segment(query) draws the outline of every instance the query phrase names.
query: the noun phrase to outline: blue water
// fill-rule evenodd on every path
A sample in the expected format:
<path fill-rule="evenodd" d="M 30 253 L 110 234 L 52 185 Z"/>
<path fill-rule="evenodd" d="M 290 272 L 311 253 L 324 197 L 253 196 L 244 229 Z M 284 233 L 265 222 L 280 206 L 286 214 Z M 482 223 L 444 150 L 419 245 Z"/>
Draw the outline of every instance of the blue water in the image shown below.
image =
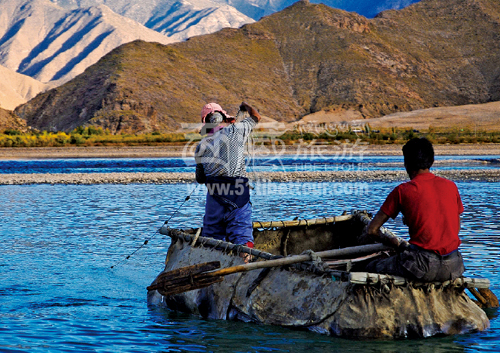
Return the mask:
<path fill-rule="evenodd" d="M 176 184 L 156 185 L 46 185 L 0 186 L 0 352 L 326 352 L 500 352 L 500 319 L 497 311 L 490 311 L 491 328 L 485 332 L 420 340 L 361 342 L 328 337 L 312 333 L 270 326 L 201 319 L 195 316 L 149 307 L 146 302 L 146 288 L 162 268 L 170 238 L 154 233 L 192 190 L 193 185 Z M 254 219 L 267 220 L 317 217 L 341 214 L 344 210 L 365 209 L 375 212 L 396 182 L 369 182 L 365 184 L 345 183 L 274 183 L 272 188 L 260 187 L 253 191 Z M 493 292 L 500 295 L 500 228 L 498 224 L 500 183 L 475 182 L 457 182 L 466 210 L 462 219 L 462 248 L 467 269 L 466 275 L 490 278 Z M 200 186 L 192 197 L 170 222 L 171 227 L 201 226 L 205 194 Z M 387 225 L 403 236 L 404 228 L 399 218 Z M 150 238 L 150 243 L 129 259 L 110 269 Z"/>
<path fill-rule="evenodd" d="M 193 172 L 194 158 L 189 158 L 162 158 L 140 159 L 123 158 L 107 159 L 98 158 L 94 159 L 51 159 L 29 160 L 0 160 L 0 174 L 21 173 L 97 173 L 124 172 Z M 248 171 L 303 171 L 312 170 L 316 171 L 387 170 L 397 167 L 403 168 L 403 156 L 333 156 L 311 157 L 306 155 L 290 156 L 281 155 L 276 157 L 260 157 L 252 159 L 248 164 Z M 437 156 L 433 169 L 483 169 L 500 168 L 500 163 L 482 163 L 478 160 L 499 158 L 500 156 Z"/>

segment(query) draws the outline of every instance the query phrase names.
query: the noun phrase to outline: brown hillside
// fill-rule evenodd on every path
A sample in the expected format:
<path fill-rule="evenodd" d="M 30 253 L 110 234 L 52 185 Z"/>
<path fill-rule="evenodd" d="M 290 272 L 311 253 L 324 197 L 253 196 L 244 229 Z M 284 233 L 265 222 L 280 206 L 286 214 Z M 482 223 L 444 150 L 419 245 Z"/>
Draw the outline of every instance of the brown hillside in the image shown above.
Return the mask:
<path fill-rule="evenodd" d="M 15 111 L 31 125 L 40 129 L 70 130 L 80 125 L 100 125 L 115 132 L 132 131 L 170 131 L 178 128 L 182 122 L 197 122 L 200 106 L 209 101 L 217 101 L 234 114 L 240 101 L 245 100 L 259 108 L 262 114 L 281 121 L 293 121 L 307 114 L 322 110 L 356 110 L 367 119 L 392 113 L 438 106 L 449 106 L 500 100 L 500 3 L 496 0 L 424 0 L 403 10 L 385 12 L 371 21 L 356 14 L 302 1 L 282 11 L 239 29 L 226 29 L 214 34 L 196 37 L 184 42 L 166 46 L 152 43 L 138 42 L 127 44 L 113 51 L 72 81 L 56 89 L 40 95 Z"/>
<path fill-rule="evenodd" d="M 0 108 L 0 133 L 4 132 L 4 130 L 9 129 L 25 130 L 26 128 L 26 124 L 24 120 L 18 118 L 13 112 Z"/>

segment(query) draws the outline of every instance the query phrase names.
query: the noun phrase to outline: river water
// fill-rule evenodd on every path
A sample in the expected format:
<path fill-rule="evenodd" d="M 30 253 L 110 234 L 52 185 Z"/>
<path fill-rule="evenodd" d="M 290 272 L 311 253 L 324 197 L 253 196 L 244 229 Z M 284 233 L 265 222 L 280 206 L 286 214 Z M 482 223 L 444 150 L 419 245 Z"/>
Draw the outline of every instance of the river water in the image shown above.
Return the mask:
<path fill-rule="evenodd" d="M 53 173 L 99 173 L 122 172 L 138 173 L 151 172 L 192 172 L 194 167 L 194 158 L 154 158 L 142 159 L 132 158 L 110 159 L 103 158 L 87 159 L 52 159 L 30 160 L 0 160 L 0 174 Z M 343 156 L 312 156 L 300 155 L 279 155 L 271 157 L 259 157 L 249 160 L 248 171 L 335 171 L 376 170 L 390 170 L 396 168 L 403 168 L 403 156 L 369 156 L 344 154 Z M 437 156 L 434 165 L 434 169 L 444 170 L 455 169 L 498 169 L 500 165 L 500 156 Z"/>
<path fill-rule="evenodd" d="M 270 326 L 201 319 L 195 316 L 149 307 L 146 301 L 146 287 L 162 269 L 170 239 L 155 232 L 171 216 L 195 186 L 190 184 L 140 185 L 42 185 L 0 186 L 0 275 L 0 352 L 324 352 L 500 352 L 500 320 L 497 309 L 489 312 L 491 328 L 484 332 L 465 335 L 416 340 L 388 341 L 353 341 Z M 284 220 L 339 215 L 345 210 L 364 209 L 375 212 L 391 189 L 399 183 L 378 181 L 362 183 L 276 183 L 255 189 L 252 196 L 255 220 Z M 473 181 L 457 183 L 466 209 L 462 217 L 462 249 L 467 270 L 465 275 L 490 278 L 493 292 L 500 295 L 500 229 L 498 218 L 500 211 L 500 183 Z M 204 190 L 198 187 L 189 201 L 176 213 L 169 224 L 173 227 L 200 227 L 204 208 Z M 388 227 L 402 236 L 406 233 L 399 216 L 395 221 L 390 221 Z M 137 250 L 147 238 L 151 241 L 127 260 L 126 256 Z M 392 160 L 381 160 L 376 163 L 392 163 Z"/>

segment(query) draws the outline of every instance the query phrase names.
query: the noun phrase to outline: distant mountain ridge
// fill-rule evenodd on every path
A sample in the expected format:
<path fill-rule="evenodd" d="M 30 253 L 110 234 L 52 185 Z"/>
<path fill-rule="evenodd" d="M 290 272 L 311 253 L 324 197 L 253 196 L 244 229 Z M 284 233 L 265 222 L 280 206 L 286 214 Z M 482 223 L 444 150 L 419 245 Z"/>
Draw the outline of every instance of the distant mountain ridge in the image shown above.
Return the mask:
<path fill-rule="evenodd" d="M 0 0 L 0 64 L 12 70 L 46 83 L 52 81 L 61 84 L 75 77 L 110 51 L 120 45 L 138 39 L 166 44 L 185 39 L 188 37 L 214 31 L 226 26 L 238 26 L 254 21 L 227 6 L 217 6 L 211 2 L 215 7 L 198 9 L 185 2 L 178 2 L 180 9 L 167 8 L 167 13 L 158 11 L 150 23 L 152 30 L 129 18 L 117 14 L 102 4 L 86 7 L 79 7 L 71 10 L 65 9 L 47 0 Z"/>
<path fill-rule="evenodd" d="M 215 100 L 234 113 L 239 102 L 246 100 L 260 109 L 262 114 L 281 121 L 292 121 L 304 115 L 322 110 L 356 110 L 366 119 L 401 111 L 408 111 L 436 106 L 451 106 L 500 100 L 500 3 L 495 0 L 425 0 L 398 11 L 387 11 L 370 20 L 356 14 L 302 1 L 280 12 L 238 29 L 226 29 L 211 35 L 194 37 L 188 41 L 165 46 L 137 41 L 119 47 L 71 82 L 40 95 L 15 111 L 30 124 L 40 129 L 69 130 L 81 125 L 95 125 L 105 127 L 116 133 L 128 131 L 173 131 L 184 122 L 198 122 L 199 109 L 205 102 Z"/>
<path fill-rule="evenodd" d="M 204 9 L 213 8 L 217 6 L 227 5 L 241 13 L 255 20 L 259 20 L 260 18 L 282 10 L 296 2 L 296 0 L 188 0 L 181 1 L 173 0 L 50 0 L 61 7 L 72 9 L 82 7 L 96 6 L 100 4 L 104 4 L 120 15 L 131 18 L 151 28 L 147 23 L 159 13 L 167 11 L 172 12 L 177 10 L 171 10 L 174 8 L 180 9 L 184 6 L 190 6 L 199 9 Z M 328 6 L 348 11 L 352 11 L 369 18 L 375 17 L 380 12 L 391 9 L 401 9 L 419 1 L 420 0 L 367 0 L 363 1 L 343 0 L 315 0 L 311 3 L 322 3 Z"/>
<path fill-rule="evenodd" d="M 291 5 L 296 0 L 100 0 L 0 0 L 0 64 L 12 70 L 32 77 L 40 81 L 61 84 L 71 79 L 112 49 L 124 43 L 137 39 L 165 43 L 184 40 L 193 36 L 216 32 L 222 28 L 229 27 L 236 28 Z M 340 0 L 326 0 L 327 5 L 360 12 L 369 16 L 379 11 L 391 8 L 401 8 L 417 0 L 378 0 L 359 2 Z M 166 39 L 148 31 L 127 19 L 133 20 L 169 38 Z M 114 15 L 106 6 L 116 13 L 122 16 Z M 68 32 L 72 36 L 65 36 Z"/>
<path fill-rule="evenodd" d="M 13 110 L 18 106 L 26 102 L 36 96 L 40 92 L 47 90 L 49 86 L 38 81 L 30 77 L 15 72 L 0 65 L 0 107 L 9 110 Z"/>
<path fill-rule="evenodd" d="M 183 40 L 191 36 L 211 33 L 226 27 L 238 28 L 244 24 L 253 22 L 253 20 L 223 0 L 105 0 L 50 0 L 54 3 L 67 9 L 76 9 L 84 7 L 97 6 L 102 4 L 107 6 L 118 14 L 132 19 L 148 27 L 168 36 L 177 41 Z"/>
<path fill-rule="evenodd" d="M 69 12 L 53 4 L 47 0 L 28 0 L 22 1 L 0 0 L 0 7 L 2 11 L 2 20 L 7 17 L 8 24 L 0 34 L 0 64 L 12 70 L 32 77 L 42 82 L 56 81 L 65 82 L 79 74 L 86 68 L 97 61 L 104 55 L 119 45 L 138 39 L 157 42 L 166 44 L 174 41 L 127 18 L 117 15 L 104 5 L 74 10 Z"/>

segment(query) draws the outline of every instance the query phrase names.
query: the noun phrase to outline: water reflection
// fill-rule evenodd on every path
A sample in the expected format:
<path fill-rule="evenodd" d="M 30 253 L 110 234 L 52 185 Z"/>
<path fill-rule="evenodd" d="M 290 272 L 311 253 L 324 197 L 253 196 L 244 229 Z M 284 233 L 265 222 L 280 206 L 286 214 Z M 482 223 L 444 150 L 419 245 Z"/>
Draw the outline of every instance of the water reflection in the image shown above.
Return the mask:
<path fill-rule="evenodd" d="M 148 327 L 153 332 L 164 332 L 166 342 L 180 351 L 187 351 L 192 352 L 194 347 L 199 350 L 193 351 L 209 352 L 311 352 L 311 350 L 321 352 L 357 352 L 361 353 L 370 352 L 420 352 L 424 353 L 435 352 L 465 352 L 465 346 L 456 342 L 454 337 L 444 337 L 416 340 L 388 341 L 355 341 L 317 335 L 309 332 L 263 325 L 247 324 L 238 322 L 195 320 L 192 316 L 154 308 L 150 308 L 149 314 L 156 325 Z M 176 332 L 173 336 L 172 331 Z"/>

